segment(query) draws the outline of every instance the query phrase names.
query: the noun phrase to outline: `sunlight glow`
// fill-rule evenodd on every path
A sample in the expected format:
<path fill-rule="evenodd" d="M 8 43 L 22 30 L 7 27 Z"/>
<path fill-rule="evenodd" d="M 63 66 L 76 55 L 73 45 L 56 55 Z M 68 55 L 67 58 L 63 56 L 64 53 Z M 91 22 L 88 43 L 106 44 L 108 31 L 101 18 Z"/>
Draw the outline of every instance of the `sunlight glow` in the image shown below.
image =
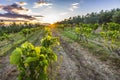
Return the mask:
<path fill-rule="evenodd" d="M 58 19 L 58 16 L 53 15 L 49 15 L 49 16 L 44 17 L 42 21 L 42 22 L 47 23 L 53 24 L 53 23 L 58 21 L 59 17 Z"/>
<path fill-rule="evenodd" d="M 56 24 L 51 24 L 52 25 L 48 25 L 50 26 L 48 27 L 52 29 L 56 27 Z"/>

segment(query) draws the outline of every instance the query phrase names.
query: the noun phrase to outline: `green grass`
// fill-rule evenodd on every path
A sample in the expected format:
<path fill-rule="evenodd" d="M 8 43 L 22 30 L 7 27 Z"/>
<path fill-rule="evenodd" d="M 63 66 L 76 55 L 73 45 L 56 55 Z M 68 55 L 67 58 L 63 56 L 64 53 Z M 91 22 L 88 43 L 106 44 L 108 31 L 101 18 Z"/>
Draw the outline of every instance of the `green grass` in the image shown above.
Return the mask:
<path fill-rule="evenodd" d="M 102 61 L 108 61 L 109 59 L 110 64 L 115 65 L 117 66 L 115 67 L 120 67 L 120 56 L 117 56 L 114 52 L 114 54 L 111 52 L 107 50 L 102 46 L 101 45 L 103 44 L 99 45 L 92 42 L 85 43 L 83 42 L 77 42 L 85 48 L 89 50 L 88 51 L 94 55 L 99 59 Z M 65 30 L 61 32 L 62 35 L 71 39 L 75 41 L 76 41 L 77 36 L 75 36 L 77 35 L 72 32 L 74 31 L 69 30 L 65 31 Z M 90 37 L 91 40 L 93 40 L 98 37 L 100 37 L 99 34 L 92 34 Z"/>
<path fill-rule="evenodd" d="M 81 42 L 83 43 L 79 42 L 79 44 L 80 44 L 85 48 L 89 50 L 93 55 L 97 56 L 100 60 L 104 61 L 108 61 L 106 60 L 108 59 L 110 54 L 109 53 L 108 51 L 103 48 L 103 47 L 98 45 L 91 42 L 87 43 L 85 43 Z M 66 31 L 62 32 L 62 35 L 67 37 L 75 41 L 76 41 L 76 37 L 78 37 L 76 35 L 69 31 Z"/>
<path fill-rule="evenodd" d="M 14 42 L 6 41 L 5 42 L 3 41 L 0 42 L 4 44 L 1 45 L 5 45 L 0 48 L 0 50 L 1 54 L 0 52 L 0 56 L 3 56 L 5 53 L 6 52 L 13 46 L 14 46 L 24 40 L 25 40 L 24 37 L 23 37 L 18 33 L 14 33 L 16 34 L 10 34 L 11 38 L 9 38 L 14 40 Z M 7 44 L 6 45 L 6 43 L 7 43 Z"/>
<path fill-rule="evenodd" d="M 91 53 L 96 56 L 101 60 L 103 61 L 107 61 L 110 55 L 110 53 L 102 47 L 100 47 L 100 46 L 93 43 L 89 43 L 91 42 L 87 43 L 80 43 L 83 47 L 89 50 L 90 52 Z"/>
<path fill-rule="evenodd" d="M 65 31 L 61 33 L 63 34 L 61 35 L 66 36 L 73 40 L 76 40 L 77 36 L 73 33 L 72 33 L 69 31 Z"/>
<path fill-rule="evenodd" d="M 9 44 L 4 46 L 0 48 L 0 53 L 1 51 L 0 56 L 4 56 L 6 54 L 10 52 L 8 51 L 10 51 L 14 48 L 18 46 L 27 40 L 26 39 L 26 38 L 19 33 L 15 34 L 11 34 L 14 36 L 12 37 L 11 38 L 15 41 L 10 43 Z M 41 33 L 41 30 L 39 30 L 35 32 L 30 34 L 27 38 L 28 41 L 34 43 Z M 5 43 L 4 42 L 4 44 L 5 44 Z"/>

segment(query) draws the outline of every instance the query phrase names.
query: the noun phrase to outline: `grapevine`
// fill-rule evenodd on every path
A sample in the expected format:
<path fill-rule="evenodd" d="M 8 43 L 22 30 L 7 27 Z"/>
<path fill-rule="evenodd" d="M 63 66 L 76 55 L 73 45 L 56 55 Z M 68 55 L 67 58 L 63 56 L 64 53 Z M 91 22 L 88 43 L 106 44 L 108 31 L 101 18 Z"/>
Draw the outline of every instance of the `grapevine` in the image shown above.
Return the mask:
<path fill-rule="evenodd" d="M 92 32 L 92 29 L 90 28 L 85 27 L 81 28 L 76 27 L 75 30 L 75 32 L 77 36 L 77 40 L 84 41 L 84 42 L 88 42 L 87 38 L 89 37 Z"/>
<path fill-rule="evenodd" d="M 12 53 L 10 57 L 10 63 L 16 65 L 18 70 L 19 70 L 19 73 L 18 80 L 48 80 L 47 73 L 48 66 L 51 65 L 49 64 L 55 61 L 57 61 L 57 56 L 54 52 L 52 48 L 57 45 L 59 45 L 58 38 L 54 37 L 51 37 L 53 36 L 49 34 L 52 34 L 49 30 L 51 30 L 46 28 L 46 30 L 48 30 L 48 31 L 45 36 L 41 41 L 41 46 L 36 47 L 32 44 L 28 42 L 25 42 L 25 43 L 21 45 L 21 47 L 15 49 Z"/>

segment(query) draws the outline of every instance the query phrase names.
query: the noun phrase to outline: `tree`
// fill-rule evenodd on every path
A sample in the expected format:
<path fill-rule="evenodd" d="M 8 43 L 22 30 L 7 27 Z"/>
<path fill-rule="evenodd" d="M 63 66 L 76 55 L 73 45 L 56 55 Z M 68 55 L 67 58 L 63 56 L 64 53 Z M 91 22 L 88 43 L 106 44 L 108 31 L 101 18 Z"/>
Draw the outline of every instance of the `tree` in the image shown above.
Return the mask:
<path fill-rule="evenodd" d="M 117 13 L 116 11 L 112 17 L 112 21 L 118 23 L 120 23 L 120 11 L 117 11 Z"/>

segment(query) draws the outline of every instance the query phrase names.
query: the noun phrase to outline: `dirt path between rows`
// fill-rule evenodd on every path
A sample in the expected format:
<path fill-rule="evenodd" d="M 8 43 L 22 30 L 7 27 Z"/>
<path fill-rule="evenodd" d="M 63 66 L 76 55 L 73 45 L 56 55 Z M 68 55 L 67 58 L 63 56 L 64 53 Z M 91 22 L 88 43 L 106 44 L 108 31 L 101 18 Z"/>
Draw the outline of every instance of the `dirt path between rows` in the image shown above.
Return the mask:
<path fill-rule="evenodd" d="M 75 42 L 70 43 L 68 38 L 64 37 L 59 34 L 55 32 L 53 32 L 55 36 L 59 36 L 60 38 L 61 46 L 59 51 L 57 52 L 56 50 L 57 55 L 58 53 L 58 64 L 60 60 L 60 58 L 59 57 L 62 56 L 62 64 L 60 64 L 60 68 L 61 67 L 59 71 L 59 78 L 57 79 L 62 80 L 120 80 L 120 70 L 117 70 L 117 71 L 110 68 L 110 66 L 105 64 L 99 60 L 94 56 L 87 51 L 87 50 L 80 46 L 81 45 Z"/>

